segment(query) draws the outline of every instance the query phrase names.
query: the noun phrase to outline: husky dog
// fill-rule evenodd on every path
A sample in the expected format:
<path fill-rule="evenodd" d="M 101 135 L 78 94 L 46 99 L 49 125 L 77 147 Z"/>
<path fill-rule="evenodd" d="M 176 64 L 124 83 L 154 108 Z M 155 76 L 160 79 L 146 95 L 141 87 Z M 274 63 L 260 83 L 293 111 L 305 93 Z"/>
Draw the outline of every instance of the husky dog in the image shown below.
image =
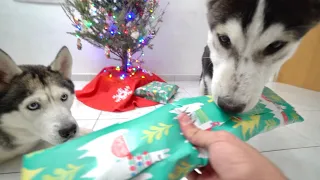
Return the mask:
<path fill-rule="evenodd" d="M 246 112 L 253 108 L 257 103 L 264 87 L 267 82 L 294 53 L 304 35 L 320 21 L 320 0 L 208 0 L 207 5 L 207 17 L 210 29 L 208 35 L 207 45 L 205 48 L 202 60 L 202 67 L 203 69 L 200 81 L 200 87 L 203 94 L 211 94 L 219 106 L 227 112 L 236 113 Z"/>
<path fill-rule="evenodd" d="M 78 135 L 79 129 L 77 124 L 70 111 L 74 98 L 74 85 L 70 79 L 72 66 L 72 57 L 67 47 L 63 47 L 59 52 L 50 66 L 28 65 L 17 66 L 13 60 L 5 52 L 0 49 L 0 163 L 19 155 L 29 152 L 33 148 L 42 141 L 44 141 L 54 145 L 62 143 Z"/>

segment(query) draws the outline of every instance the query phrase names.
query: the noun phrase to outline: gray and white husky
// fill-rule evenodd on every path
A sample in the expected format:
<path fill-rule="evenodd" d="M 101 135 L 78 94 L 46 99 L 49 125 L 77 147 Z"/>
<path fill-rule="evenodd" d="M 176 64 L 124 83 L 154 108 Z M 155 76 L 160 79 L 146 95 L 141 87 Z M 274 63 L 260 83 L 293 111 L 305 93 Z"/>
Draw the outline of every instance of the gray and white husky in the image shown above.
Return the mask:
<path fill-rule="evenodd" d="M 200 82 L 200 87 L 203 94 L 211 94 L 219 106 L 224 110 L 228 112 L 239 113 L 247 111 L 251 109 L 256 105 L 264 87 L 267 82 L 294 53 L 302 38 L 309 30 L 320 22 L 320 0 L 208 0 L 207 5 L 207 17 L 210 29 L 208 35 L 208 39 L 202 59 L 202 67 L 203 69 Z"/>
<path fill-rule="evenodd" d="M 42 141 L 44 141 L 54 145 L 62 143 L 80 134 L 79 129 L 77 124 L 71 113 L 70 109 L 73 103 L 74 97 L 74 83 L 70 80 L 72 67 L 72 57 L 67 47 L 63 47 L 49 67 L 38 65 L 27 65 L 17 66 L 13 60 L 6 53 L 0 49 L 0 163 L 19 155 L 29 152 L 33 148 Z"/>

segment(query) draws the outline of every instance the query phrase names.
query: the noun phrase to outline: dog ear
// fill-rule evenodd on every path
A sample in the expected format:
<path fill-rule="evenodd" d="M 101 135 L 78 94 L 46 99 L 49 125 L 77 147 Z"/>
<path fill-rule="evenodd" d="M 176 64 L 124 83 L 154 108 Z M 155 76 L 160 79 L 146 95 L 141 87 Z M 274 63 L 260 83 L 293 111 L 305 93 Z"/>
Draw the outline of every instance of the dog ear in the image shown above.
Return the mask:
<path fill-rule="evenodd" d="M 2 50 L 0 48 L 0 87 L 1 89 L 4 85 L 9 84 L 14 77 L 22 73 L 22 71 L 16 64 L 9 55 Z"/>
<path fill-rule="evenodd" d="M 71 78 L 72 68 L 72 58 L 71 54 L 69 50 L 66 46 L 63 46 L 58 53 L 55 59 L 51 64 L 50 66 L 52 70 L 60 72 L 64 77 L 69 79 Z"/>

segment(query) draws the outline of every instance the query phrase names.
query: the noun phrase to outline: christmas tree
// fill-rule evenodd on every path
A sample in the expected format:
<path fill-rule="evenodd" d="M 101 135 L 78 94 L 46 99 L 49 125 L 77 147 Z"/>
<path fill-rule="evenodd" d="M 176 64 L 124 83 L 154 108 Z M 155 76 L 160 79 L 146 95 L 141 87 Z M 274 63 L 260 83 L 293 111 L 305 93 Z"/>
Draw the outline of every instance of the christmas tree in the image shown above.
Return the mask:
<path fill-rule="evenodd" d="M 122 66 L 121 70 L 124 72 L 129 72 L 133 73 L 141 68 L 141 63 L 144 61 L 140 59 L 144 55 L 143 50 L 144 47 L 153 48 L 153 44 L 151 44 L 151 40 L 155 37 L 159 30 L 159 25 L 162 21 L 165 10 L 159 10 L 159 0 L 66 0 L 62 7 L 66 14 L 72 22 L 74 27 L 76 28 L 75 32 L 68 32 L 78 38 L 77 42 L 78 50 L 82 49 L 81 39 L 85 40 L 95 46 L 104 49 L 107 58 L 122 61 Z M 111 56 L 112 53 L 115 57 Z"/>

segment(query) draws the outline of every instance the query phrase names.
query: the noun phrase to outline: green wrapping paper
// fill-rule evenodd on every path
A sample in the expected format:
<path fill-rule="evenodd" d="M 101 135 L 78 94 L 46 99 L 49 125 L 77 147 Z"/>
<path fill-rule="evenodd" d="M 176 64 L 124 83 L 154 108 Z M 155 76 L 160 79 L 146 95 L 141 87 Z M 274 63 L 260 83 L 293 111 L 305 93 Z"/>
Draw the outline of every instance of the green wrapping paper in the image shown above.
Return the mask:
<path fill-rule="evenodd" d="M 269 89 L 266 87 L 258 104 L 251 112 L 239 115 L 228 115 L 221 111 L 216 105 L 210 96 L 182 99 L 171 104 L 168 104 L 148 114 L 131 121 L 114 125 L 52 148 L 32 153 L 24 156 L 23 160 L 22 177 L 23 180 L 79 180 L 77 179 L 120 180 L 130 179 L 139 180 L 178 180 L 197 167 L 204 166 L 209 162 L 205 150 L 193 147 L 184 137 L 181 133 L 177 120 L 177 116 L 182 112 L 186 112 L 195 121 L 195 125 L 202 129 L 215 131 L 222 130 L 227 131 L 245 141 L 260 133 L 271 130 L 282 125 L 304 121 L 290 105 Z"/>
<path fill-rule="evenodd" d="M 176 94 L 179 88 L 177 85 L 154 81 L 144 86 L 140 87 L 135 90 L 135 95 L 151 100 L 157 102 L 164 104 L 167 104 L 172 97 Z"/>

